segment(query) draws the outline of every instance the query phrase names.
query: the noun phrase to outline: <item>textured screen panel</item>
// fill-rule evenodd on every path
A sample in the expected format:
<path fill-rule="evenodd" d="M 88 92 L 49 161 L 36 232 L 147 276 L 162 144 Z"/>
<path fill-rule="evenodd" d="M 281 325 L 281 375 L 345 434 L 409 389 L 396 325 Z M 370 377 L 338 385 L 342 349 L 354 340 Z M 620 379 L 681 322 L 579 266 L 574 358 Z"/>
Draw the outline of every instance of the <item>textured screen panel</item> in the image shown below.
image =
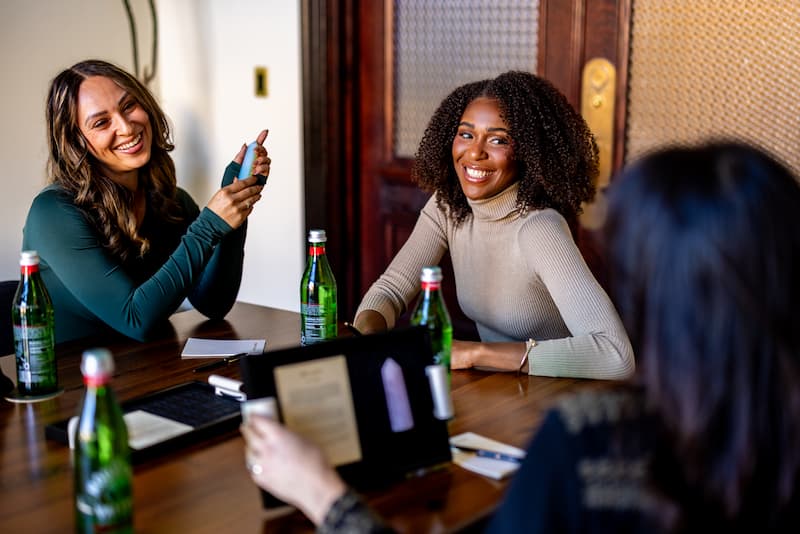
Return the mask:
<path fill-rule="evenodd" d="M 743 0 L 633 0 L 626 159 L 630 161 L 647 151 L 667 143 L 690 143 L 713 136 L 736 137 L 762 146 L 784 161 L 796 173 L 800 173 L 800 3 L 794 0 L 747 1 Z"/>
<path fill-rule="evenodd" d="M 537 56 L 539 0 L 395 0 L 393 9 L 394 53 L 394 130 L 393 134 L 394 154 L 399 157 L 413 157 L 428 121 L 442 99 L 455 88 L 465 83 L 493 77 L 508 70 L 523 70 L 536 73 Z"/>

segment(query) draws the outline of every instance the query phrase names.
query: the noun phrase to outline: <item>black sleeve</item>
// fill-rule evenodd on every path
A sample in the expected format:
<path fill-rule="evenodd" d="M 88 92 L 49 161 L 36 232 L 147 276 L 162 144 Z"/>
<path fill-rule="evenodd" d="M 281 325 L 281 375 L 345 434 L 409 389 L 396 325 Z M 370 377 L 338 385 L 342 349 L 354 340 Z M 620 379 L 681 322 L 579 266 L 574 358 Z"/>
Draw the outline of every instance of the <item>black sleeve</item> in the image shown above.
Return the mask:
<path fill-rule="evenodd" d="M 348 491 L 335 501 L 326 515 L 324 520 L 317 530 L 318 534 L 387 534 L 395 532 L 383 523 L 383 522 L 352 490 Z"/>
<path fill-rule="evenodd" d="M 559 414 L 555 411 L 549 411 L 540 429 L 529 446 L 526 457 L 519 471 L 515 474 L 505 498 L 489 524 L 488 533 L 521 533 L 534 534 L 570 531 L 569 522 L 580 514 L 580 498 L 575 463 L 568 436 Z"/>

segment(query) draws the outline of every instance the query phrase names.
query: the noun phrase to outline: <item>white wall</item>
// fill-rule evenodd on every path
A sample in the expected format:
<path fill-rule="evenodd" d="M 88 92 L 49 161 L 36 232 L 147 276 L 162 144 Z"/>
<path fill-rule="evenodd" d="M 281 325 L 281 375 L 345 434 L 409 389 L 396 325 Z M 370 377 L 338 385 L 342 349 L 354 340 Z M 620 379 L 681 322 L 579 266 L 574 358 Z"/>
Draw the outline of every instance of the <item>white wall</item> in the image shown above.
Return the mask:
<path fill-rule="evenodd" d="M 172 122 L 179 184 L 190 192 L 202 207 L 219 186 L 222 170 L 243 143 L 251 141 L 262 128 L 271 130 L 266 145 L 273 160 L 270 180 L 250 220 L 240 300 L 294 310 L 299 309 L 298 288 L 304 262 L 300 27 L 298 2 L 282 0 L 159 0 L 159 53 L 158 78 L 152 86 Z M 127 18 L 122 1 L 96 0 L 1 0 L 0 5 L 0 63 L 5 81 L 0 107 L 5 124 L 0 139 L 0 246 L 6 253 L 0 255 L 0 279 L 17 278 L 22 227 L 30 202 L 45 182 L 46 143 L 44 125 L 44 103 L 48 83 L 59 70 L 87 57 L 100 57 L 132 69 L 132 55 Z M 149 65 L 149 17 L 146 0 L 133 0 L 132 5 L 138 22 L 140 66 Z M 253 96 L 253 69 L 257 65 L 269 68 L 269 96 L 265 99 Z"/>
<path fill-rule="evenodd" d="M 58 2 L 43 0 L 1 0 L 0 5 L 0 70 L 3 80 L 0 98 L 0 116 L 3 122 L 0 132 L 0 251 L 0 279 L 16 279 L 19 275 L 18 263 L 24 220 L 33 197 L 45 184 L 45 167 L 47 150 L 44 119 L 45 101 L 49 81 L 63 68 L 89 57 L 101 57 L 131 69 L 133 64 L 128 26 L 123 3 L 100 0 L 69 0 Z"/>

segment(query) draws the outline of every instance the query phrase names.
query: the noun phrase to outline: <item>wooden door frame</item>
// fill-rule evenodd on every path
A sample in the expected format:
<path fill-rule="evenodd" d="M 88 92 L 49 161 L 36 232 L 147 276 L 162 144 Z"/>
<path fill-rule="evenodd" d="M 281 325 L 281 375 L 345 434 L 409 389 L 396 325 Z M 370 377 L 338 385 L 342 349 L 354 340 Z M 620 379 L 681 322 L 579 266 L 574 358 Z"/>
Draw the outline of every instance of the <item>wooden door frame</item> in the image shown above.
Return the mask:
<path fill-rule="evenodd" d="M 301 14 L 303 117 L 303 143 L 305 218 L 306 231 L 312 228 L 324 228 L 328 234 L 327 253 L 339 287 L 338 303 L 340 320 L 350 320 L 361 297 L 355 289 L 360 285 L 357 267 L 359 263 L 362 249 L 359 232 L 360 219 L 357 215 L 359 192 L 358 168 L 360 139 L 357 126 L 358 106 L 357 66 L 358 46 L 356 31 L 358 24 L 358 0 L 301 0 Z"/>
<path fill-rule="evenodd" d="M 629 54 L 630 44 L 631 6 L 633 0 L 574 0 L 568 3 L 561 0 L 541 0 L 540 9 L 540 36 L 538 46 L 538 74 L 549 80 L 565 94 L 572 105 L 580 111 L 581 77 L 582 68 L 591 58 L 604 57 L 615 66 L 617 73 L 617 89 L 615 101 L 614 144 L 612 169 L 616 170 L 622 167 L 624 159 Z M 565 60 L 564 49 L 568 50 Z"/>

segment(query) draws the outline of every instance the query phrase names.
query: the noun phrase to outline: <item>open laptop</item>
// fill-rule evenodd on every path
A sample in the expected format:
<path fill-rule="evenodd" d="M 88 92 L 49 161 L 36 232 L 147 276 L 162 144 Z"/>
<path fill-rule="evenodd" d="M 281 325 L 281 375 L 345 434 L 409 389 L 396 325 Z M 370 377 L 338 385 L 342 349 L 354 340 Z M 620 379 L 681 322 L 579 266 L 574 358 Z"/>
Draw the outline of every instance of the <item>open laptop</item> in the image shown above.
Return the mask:
<path fill-rule="evenodd" d="M 344 480 L 354 488 L 362 491 L 387 484 L 408 474 L 451 460 L 446 419 L 453 414 L 441 405 L 450 403 L 446 370 L 434 365 L 427 328 L 411 327 L 368 336 L 340 338 L 315 345 L 285 349 L 246 357 L 241 360 L 242 376 L 249 403 L 261 398 L 274 398 L 277 405 L 277 415 L 286 426 L 319 445 L 331 465 L 335 466 Z M 268 508 L 276 504 L 274 498 L 265 493 L 264 503 Z"/>

